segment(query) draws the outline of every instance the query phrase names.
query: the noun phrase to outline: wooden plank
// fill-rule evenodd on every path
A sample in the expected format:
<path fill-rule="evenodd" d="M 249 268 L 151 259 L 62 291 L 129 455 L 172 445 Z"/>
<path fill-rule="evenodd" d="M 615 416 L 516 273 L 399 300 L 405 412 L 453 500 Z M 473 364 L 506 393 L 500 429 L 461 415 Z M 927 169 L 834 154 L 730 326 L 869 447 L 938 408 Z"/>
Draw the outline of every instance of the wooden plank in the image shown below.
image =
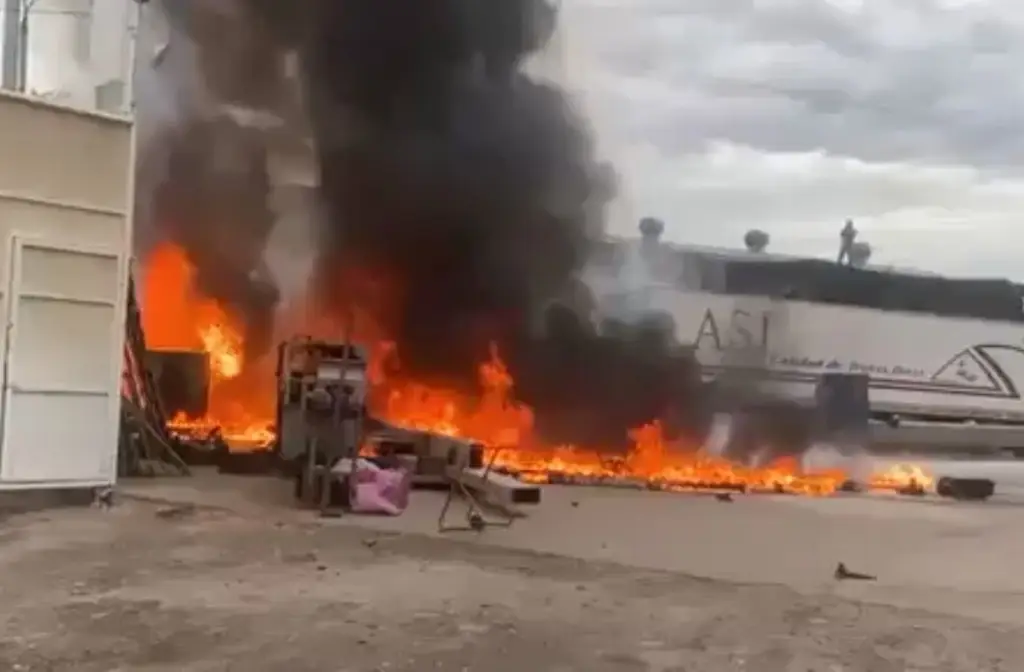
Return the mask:
<path fill-rule="evenodd" d="M 368 436 L 367 443 L 371 445 L 377 455 L 405 455 L 416 458 L 415 481 L 432 484 L 448 482 L 448 470 L 453 467 L 482 467 L 483 449 L 478 443 L 466 439 L 428 432 L 389 427 L 374 432 Z"/>
<path fill-rule="evenodd" d="M 541 500 L 541 489 L 538 485 L 525 483 L 513 477 L 480 468 L 465 468 L 451 467 L 447 477 L 456 481 L 480 498 L 482 502 L 512 510 L 523 504 L 539 504 Z"/>

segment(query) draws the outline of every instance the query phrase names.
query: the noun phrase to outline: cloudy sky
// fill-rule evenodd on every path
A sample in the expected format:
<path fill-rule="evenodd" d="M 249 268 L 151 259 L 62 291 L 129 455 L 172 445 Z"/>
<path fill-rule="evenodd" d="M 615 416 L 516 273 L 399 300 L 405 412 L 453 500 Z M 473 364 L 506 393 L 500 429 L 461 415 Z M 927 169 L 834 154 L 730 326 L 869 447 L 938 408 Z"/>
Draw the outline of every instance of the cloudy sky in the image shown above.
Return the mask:
<path fill-rule="evenodd" d="M 1024 276 L 1024 146 L 1024 3 L 1012 0 L 562 0 L 566 32 L 560 51 L 566 76 L 581 93 L 607 155 L 615 162 L 623 180 L 622 197 L 611 228 L 624 234 L 633 228 L 632 217 L 650 213 L 664 218 L 668 238 L 704 244 L 737 245 L 751 226 L 770 231 L 774 251 L 833 256 L 843 220 L 851 216 L 875 251 L 873 261 L 961 274 Z"/>

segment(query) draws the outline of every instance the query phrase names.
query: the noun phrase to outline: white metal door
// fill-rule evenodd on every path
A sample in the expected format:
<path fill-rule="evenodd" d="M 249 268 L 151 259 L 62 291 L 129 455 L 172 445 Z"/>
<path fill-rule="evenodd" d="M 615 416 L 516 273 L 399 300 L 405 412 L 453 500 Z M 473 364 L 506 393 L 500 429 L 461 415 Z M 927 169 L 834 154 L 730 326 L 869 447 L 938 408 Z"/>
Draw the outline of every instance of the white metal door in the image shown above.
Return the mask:
<path fill-rule="evenodd" d="M 117 440 L 120 400 L 118 390 L 122 363 L 123 325 L 121 258 L 116 250 L 96 249 L 16 236 L 12 240 L 6 311 L 7 340 L 2 392 L 2 442 L 0 446 L 0 489 L 106 484 L 115 481 Z"/>

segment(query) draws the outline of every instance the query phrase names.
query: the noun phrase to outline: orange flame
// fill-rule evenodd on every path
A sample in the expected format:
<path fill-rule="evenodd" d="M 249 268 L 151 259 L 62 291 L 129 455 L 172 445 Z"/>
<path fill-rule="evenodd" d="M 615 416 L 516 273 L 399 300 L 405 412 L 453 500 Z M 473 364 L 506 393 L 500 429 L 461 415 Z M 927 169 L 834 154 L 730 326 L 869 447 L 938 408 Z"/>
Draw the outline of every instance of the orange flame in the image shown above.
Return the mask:
<path fill-rule="evenodd" d="M 479 441 L 498 466 L 520 474 L 524 479 L 542 483 L 556 477 L 599 479 L 633 479 L 665 489 L 702 488 L 738 488 L 818 495 L 833 493 L 847 478 L 840 469 L 805 474 L 796 460 L 785 458 L 762 468 L 744 467 L 689 446 L 667 442 L 657 421 L 637 428 L 631 434 L 633 446 L 628 455 L 611 457 L 605 452 L 573 446 L 546 446 L 535 437 L 533 410 L 513 399 L 514 380 L 495 347 L 479 369 L 482 394 L 473 396 L 402 377 L 398 351 L 391 342 L 377 340 L 369 349 L 370 411 L 375 417 L 399 426 Z M 240 324 L 217 303 L 190 291 L 192 269 L 182 250 L 166 243 L 147 259 L 142 302 L 143 325 L 150 349 L 202 350 L 209 355 L 210 379 L 209 413 L 203 418 L 173 417 L 171 428 L 187 434 L 207 433 L 217 428 L 233 448 L 266 446 L 275 439 L 272 428 L 276 388 L 272 363 L 243 361 L 245 336 Z M 873 479 L 872 485 L 899 489 L 893 484 L 913 473 L 921 484 L 929 483 L 923 472 L 891 469 Z"/>
<path fill-rule="evenodd" d="M 143 328 L 148 350 L 202 351 L 208 355 L 210 378 L 209 413 L 203 418 L 189 418 L 182 414 L 175 415 L 170 422 L 172 428 L 192 435 L 205 434 L 219 428 L 227 440 L 236 446 L 264 446 L 273 440 L 272 424 L 274 384 L 263 367 L 247 367 L 243 358 L 244 333 L 239 322 L 216 302 L 199 294 L 192 289 L 193 268 L 183 251 L 176 246 L 165 244 L 153 251 L 146 259 L 140 301 Z"/>
<path fill-rule="evenodd" d="M 915 491 L 924 492 L 934 490 L 935 478 L 917 465 L 901 463 L 889 467 L 872 475 L 868 484 L 871 489 L 914 492 Z"/>
<path fill-rule="evenodd" d="M 211 372 L 216 379 L 225 380 L 235 378 L 241 374 L 243 364 L 242 345 L 238 333 L 233 331 L 221 324 L 211 324 L 200 329 L 199 335 L 203 345 L 203 350 L 209 355 Z"/>

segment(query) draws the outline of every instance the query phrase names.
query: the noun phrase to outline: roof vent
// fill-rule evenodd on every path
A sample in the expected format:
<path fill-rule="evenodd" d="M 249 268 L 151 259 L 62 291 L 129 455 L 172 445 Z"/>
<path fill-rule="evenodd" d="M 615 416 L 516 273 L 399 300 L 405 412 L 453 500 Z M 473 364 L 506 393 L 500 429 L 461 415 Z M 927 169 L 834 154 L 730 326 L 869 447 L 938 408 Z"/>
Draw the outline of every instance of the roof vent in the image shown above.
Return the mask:
<path fill-rule="evenodd" d="M 849 264 L 856 268 L 863 268 L 867 265 L 872 253 L 872 249 L 870 244 L 864 241 L 859 241 L 853 243 L 850 247 L 848 253 Z"/>
<path fill-rule="evenodd" d="M 639 229 L 643 239 L 655 242 L 659 240 L 664 230 L 664 223 L 659 219 L 652 217 L 643 217 L 639 223 Z"/>
<path fill-rule="evenodd" d="M 751 229 L 744 235 L 744 243 L 747 250 L 752 253 L 763 253 L 766 249 L 770 241 L 770 237 L 768 233 L 759 229 Z"/>

